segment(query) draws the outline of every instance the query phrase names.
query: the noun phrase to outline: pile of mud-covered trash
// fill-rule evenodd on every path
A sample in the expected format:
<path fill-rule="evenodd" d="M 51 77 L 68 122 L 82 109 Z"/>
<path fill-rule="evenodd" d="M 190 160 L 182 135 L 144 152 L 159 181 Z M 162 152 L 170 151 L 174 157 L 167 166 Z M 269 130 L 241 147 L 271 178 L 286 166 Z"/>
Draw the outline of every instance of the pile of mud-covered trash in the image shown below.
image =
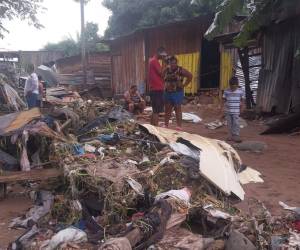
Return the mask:
<path fill-rule="evenodd" d="M 283 208 L 293 210 L 285 216 L 273 217 L 259 201 L 249 201 L 249 213 L 242 213 L 236 206 L 244 197 L 243 185 L 253 182 L 263 182 L 259 172 L 242 164 L 240 157 L 230 145 L 222 141 L 205 138 L 198 135 L 175 131 L 136 122 L 133 116 L 112 101 L 96 100 L 84 100 L 78 96 L 70 101 L 64 101 L 54 106 L 55 99 L 66 94 L 60 89 L 51 92 L 53 103 L 46 109 L 34 109 L 8 114 L 0 117 L 0 186 L 5 200 L 5 193 L 14 191 L 9 188 L 10 183 L 19 182 L 27 184 L 27 192 L 34 201 L 34 206 L 25 214 L 12 220 L 9 228 L 13 229 L 26 228 L 25 233 L 9 245 L 9 249 L 116 249 L 121 250 L 140 249 L 291 249 L 300 244 L 299 223 L 300 211 L 282 204 Z M 53 168 L 60 174 L 47 177 L 43 172 Z M 38 170 L 41 174 L 33 179 L 33 173 Z M 27 178 L 23 173 L 29 173 Z"/>

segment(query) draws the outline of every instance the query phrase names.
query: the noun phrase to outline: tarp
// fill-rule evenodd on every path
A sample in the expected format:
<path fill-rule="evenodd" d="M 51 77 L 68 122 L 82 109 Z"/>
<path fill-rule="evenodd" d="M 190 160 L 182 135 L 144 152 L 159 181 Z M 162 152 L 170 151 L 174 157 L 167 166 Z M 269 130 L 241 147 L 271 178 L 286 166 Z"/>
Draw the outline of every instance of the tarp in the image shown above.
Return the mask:
<path fill-rule="evenodd" d="M 55 86 L 59 84 L 58 75 L 50 68 L 44 65 L 40 65 L 36 70 L 36 73 L 42 77 L 44 81 L 46 81 L 48 85 L 53 86 Z"/>
<path fill-rule="evenodd" d="M 187 132 L 180 132 L 147 124 L 142 125 L 150 133 L 156 136 L 163 144 L 173 144 L 179 141 L 182 143 L 182 139 L 190 144 L 190 146 L 200 149 L 199 160 L 200 158 L 199 166 L 200 174 L 216 186 L 226 194 L 229 195 L 233 194 L 242 200 L 244 199 L 244 195 L 245 193 L 239 181 L 237 171 L 241 165 L 241 159 L 235 150 L 228 144 L 222 141 L 206 138 L 199 135 L 186 133 Z"/>

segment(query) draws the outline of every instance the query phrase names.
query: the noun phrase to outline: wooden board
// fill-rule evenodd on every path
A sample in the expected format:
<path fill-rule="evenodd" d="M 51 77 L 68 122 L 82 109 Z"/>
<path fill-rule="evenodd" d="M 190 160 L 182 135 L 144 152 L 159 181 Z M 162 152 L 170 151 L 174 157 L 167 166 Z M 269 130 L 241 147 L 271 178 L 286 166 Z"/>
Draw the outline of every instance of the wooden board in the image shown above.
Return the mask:
<path fill-rule="evenodd" d="M 2 175 L 0 175 L 0 183 L 5 183 L 22 181 L 26 181 L 45 180 L 61 176 L 63 173 L 61 170 L 53 168 L 49 169 L 44 169 L 32 170 L 27 172 L 21 171 L 8 172 L 6 171 L 2 172 Z"/>

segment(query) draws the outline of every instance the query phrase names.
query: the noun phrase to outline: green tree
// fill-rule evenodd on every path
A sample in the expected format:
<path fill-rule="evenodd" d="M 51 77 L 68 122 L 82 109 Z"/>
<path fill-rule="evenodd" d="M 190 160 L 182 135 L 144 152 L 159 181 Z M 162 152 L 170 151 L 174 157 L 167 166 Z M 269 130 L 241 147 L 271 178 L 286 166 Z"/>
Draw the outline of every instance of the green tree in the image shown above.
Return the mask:
<path fill-rule="evenodd" d="M 62 51 L 64 52 L 64 56 L 71 56 L 76 55 L 80 53 L 80 47 L 78 41 L 71 37 L 69 37 L 57 43 L 49 43 L 43 48 L 44 50 L 57 51 Z"/>
<path fill-rule="evenodd" d="M 204 14 L 210 14 L 215 12 L 216 6 L 223 0 L 197 0 L 193 1 L 189 0 L 155 0 L 157 1 L 149 0 L 104 0 L 103 5 L 110 10 L 112 14 L 109 20 L 109 26 L 105 33 L 105 37 L 110 38 L 115 37 L 129 33 L 137 29 L 177 21 L 189 19 Z"/>
<path fill-rule="evenodd" d="M 57 43 L 49 43 L 42 49 L 48 50 L 52 50 L 63 51 L 65 55 L 66 56 L 70 56 L 77 55 L 81 53 L 81 37 L 78 32 L 76 39 L 69 37 Z M 107 51 L 108 47 L 100 43 L 100 38 L 98 34 L 99 29 L 97 23 L 87 22 L 86 27 L 86 46 L 87 52 Z"/>
<path fill-rule="evenodd" d="M 235 45 L 241 48 L 247 46 L 248 41 L 261 27 L 269 25 L 273 21 L 276 16 L 285 16 L 289 15 L 292 16 L 296 14 L 298 8 L 300 8 L 299 0 L 275 0 L 224 0 L 217 8 L 217 12 L 213 23 L 209 29 L 206 35 L 207 39 L 212 39 L 216 35 L 222 32 L 226 26 L 231 22 L 236 14 L 242 13 L 247 14 L 247 17 L 243 23 L 242 27 L 238 35 L 234 38 Z"/>
<path fill-rule="evenodd" d="M 43 27 L 39 21 L 37 17 L 37 13 L 43 8 L 40 4 L 44 1 L 42 0 L 1 0 L 0 3 L 0 38 L 3 38 L 5 33 L 9 32 L 4 26 L 3 22 L 6 20 L 12 20 L 18 18 L 22 20 L 28 20 L 29 24 L 32 25 L 37 28 L 41 28 Z"/>

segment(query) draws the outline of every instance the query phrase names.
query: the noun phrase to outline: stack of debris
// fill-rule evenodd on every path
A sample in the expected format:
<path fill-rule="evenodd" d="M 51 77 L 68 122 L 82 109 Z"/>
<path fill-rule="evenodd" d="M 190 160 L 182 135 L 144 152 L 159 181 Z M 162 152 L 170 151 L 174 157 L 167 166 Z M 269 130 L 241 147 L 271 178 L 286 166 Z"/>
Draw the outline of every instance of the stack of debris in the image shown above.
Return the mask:
<path fill-rule="evenodd" d="M 88 100 L 75 103 L 70 103 L 62 108 L 57 107 L 46 114 L 42 114 L 36 109 L 0 117 L 1 148 L 6 154 L 1 160 L 1 168 L 8 170 L 5 159 L 9 159 L 14 167 L 30 172 L 36 166 L 42 169 L 56 166 L 63 172 L 64 180 L 51 181 L 51 185 L 36 188 L 33 197 L 36 204 L 24 216 L 13 220 L 10 228 L 25 228 L 29 229 L 11 245 L 11 249 L 88 249 L 92 248 L 105 249 L 250 249 L 270 247 L 276 235 L 298 236 L 297 231 L 289 232 L 290 224 L 296 218 L 288 217 L 281 224 L 259 203 L 253 202 L 258 208 L 252 210 L 251 214 L 243 217 L 233 204 L 244 199 L 244 191 L 241 183 L 262 181 L 257 171 L 243 165 L 236 151 L 225 142 L 206 138 L 197 135 L 136 123 L 128 112 L 110 102 Z M 295 239 L 288 238 L 284 243 L 280 236 L 280 244 L 295 244 Z"/>
<path fill-rule="evenodd" d="M 9 80 L 8 79 L 5 75 L 1 74 L 0 75 L 0 97 L 1 111 L 6 111 L 4 112 L 13 111 L 19 111 L 25 108 L 27 106 L 24 102 L 20 97 L 17 91 L 9 84 Z"/>

